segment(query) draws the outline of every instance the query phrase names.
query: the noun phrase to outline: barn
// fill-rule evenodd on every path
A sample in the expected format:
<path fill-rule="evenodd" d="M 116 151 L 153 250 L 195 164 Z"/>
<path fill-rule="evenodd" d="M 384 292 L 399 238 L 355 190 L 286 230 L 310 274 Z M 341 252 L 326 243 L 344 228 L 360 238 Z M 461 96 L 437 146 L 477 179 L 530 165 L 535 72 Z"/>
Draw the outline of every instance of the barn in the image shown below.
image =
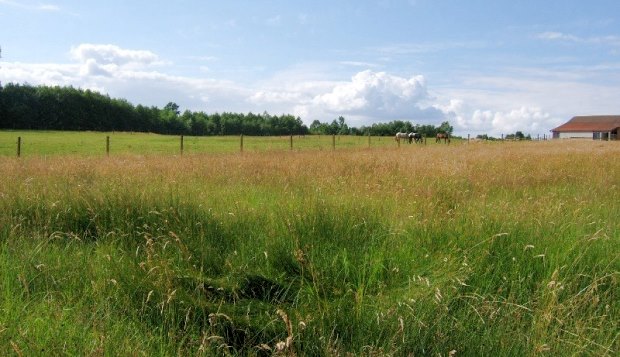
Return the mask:
<path fill-rule="evenodd" d="M 577 138 L 582 139 L 605 140 L 618 140 L 618 130 L 620 127 L 620 115 L 598 115 L 596 116 L 575 116 L 566 123 L 551 130 L 554 139 Z"/>

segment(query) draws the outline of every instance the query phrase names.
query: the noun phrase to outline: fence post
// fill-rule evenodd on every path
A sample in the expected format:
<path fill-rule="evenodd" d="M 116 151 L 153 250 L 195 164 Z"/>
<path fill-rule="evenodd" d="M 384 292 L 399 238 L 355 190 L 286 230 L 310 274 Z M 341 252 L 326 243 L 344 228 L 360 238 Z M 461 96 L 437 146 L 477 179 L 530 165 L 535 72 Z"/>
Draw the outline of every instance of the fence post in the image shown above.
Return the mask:
<path fill-rule="evenodd" d="M 336 136 L 337 135 L 333 134 L 332 139 L 332 145 L 334 151 L 336 147 L 336 139 L 335 141 Z"/>
<path fill-rule="evenodd" d="M 20 157 L 21 155 L 21 137 L 18 137 L 17 142 L 17 157 Z"/>
<path fill-rule="evenodd" d="M 368 132 L 368 148 L 372 147 L 371 146 L 371 139 L 370 132 Z"/>
<path fill-rule="evenodd" d="M 240 137 L 240 152 L 243 152 L 243 134 L 241 134 Z"/>
<path fill-rule="evenodd" d="M 468 134 L 468 139 L 467 140 L 469 144 L 470 141 L 470 134 Z"/>
<path fill-rule="evenodd" d="M 181 135 L 180 140 L 180 154 L 183 155 L 184 147 L 184 137 L 185 136 Z"/>
<path fill-rule="evenodd" d="M 293 150 L 293 136 L 294 135 L 290 134 L 290 150 Z"/>
<path fill-rule="evenodd" d="M 110 137 L 108 136 L 106 136 L 106 155 L 109 156 L 110 148 Z"/>

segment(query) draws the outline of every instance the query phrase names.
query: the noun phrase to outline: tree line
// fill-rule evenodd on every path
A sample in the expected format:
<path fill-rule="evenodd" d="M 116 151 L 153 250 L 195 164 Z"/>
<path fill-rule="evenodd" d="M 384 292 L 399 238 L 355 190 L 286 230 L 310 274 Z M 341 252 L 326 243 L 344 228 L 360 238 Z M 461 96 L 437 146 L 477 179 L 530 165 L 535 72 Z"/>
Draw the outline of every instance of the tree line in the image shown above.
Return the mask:
<path fill-rule="evenodd" d="M 0 129 L 29 130 L 61 130 L 122 131 L 149 132 L 164 134 L 205 136 L 220 135 L 300 135 L 311 134 L 391 136 L 398 132 L 417 132 L 430 138 L 438 132 L 452 132 L 452 128 L 447 121 L 437 127 L 430 125 L 415 125 L 408 121 L 397 120 L 386 123 L 375 123 L 369 126 L 349 127 L 343 116 L 326 123 L 315 120 L 308 128 L 299 117 L 288 114 L 278 115 L 228 112 L 208 114 L 201 111 L 194 112 L 187 110 L 181 113 L 177 104 L 172 101 L 162 108 L 154 106 L 133 105 L 125 99 L 111 98 L 95 91 L 59 86 L 34 86 L 27 84 L 10 83 L 0 87 Z"/>
<path fill-rule="evenodd" d="M 424 137 L 435 137 L 437 133 L 445 133 L 452 134 L 454 128 L 446 121 L 439 126 L 414 124 L 409 121 L 396 120 L 384 123 L 374 123 L 370 126 L 350 127 L 346 124 L 344 117 L 340 116 L 338 119 L 334 119 L 331 123 L 327 122 L 323 123 L 318 120 L 314 120 L 310 126 L 309 131 L 314 134 L 341 135 L 361 135 L 384 136 L 392 136 L 397 132 L 414 132 L 419 133 Z"/>
<path fill-rule="evenodd" d="M 36 86 L 15 84 L 10 83 L 0 88 L 0 128 L 6 129 L 121 131 L 150 132 L 164 134 L 187 135 L 271 135 L 308 134 L 308 129 L 300 118 L 287 114 L 277 116 L 266 113 L 259 114 L 223 113 L 207 114 L 203 112 L 194 112 L 187 110 L 181 113 L 178 104 L 171 102 L 162 108 L 152 106 L 134 105 L 123 99 L 112 98 L 94 91 L 65 87 Z"/>

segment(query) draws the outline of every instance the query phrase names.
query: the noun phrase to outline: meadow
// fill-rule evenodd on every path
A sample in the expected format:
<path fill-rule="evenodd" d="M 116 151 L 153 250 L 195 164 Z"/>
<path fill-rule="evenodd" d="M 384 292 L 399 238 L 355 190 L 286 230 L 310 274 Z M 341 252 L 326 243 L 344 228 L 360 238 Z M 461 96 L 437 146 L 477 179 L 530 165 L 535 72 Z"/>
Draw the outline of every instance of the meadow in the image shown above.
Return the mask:
<path fill-rule="evenodd" d="M 283 149 L 237 151 L 204 152 L 191 150 L 183 155 L 130 152 L 95 156 L 78 152 L 50 155 L 0 156 L 0 355 L 272 355 L 325 356 L 348 355 L 381 356 L 580 355 L 617 356 L 619 351 L 620 317 L 620 146 L 617 142 L 564 141 L 394 146 L 365 147 L 367 142 L 341 150 L 322 149 L 289 151 L 286 137 Z"/>
<path fill-rule="evenodd" d="M 0 156 L 16 156 L 17 150 L 17 139 L 21 138 L 20 156 L 46 156 L 69 155 L 104 156 L 108 154 L 106 141 L 109 137 L 109 155 L 125 154 L 148 155 L 156 154 L 163 155 L 172 155 L 181 154 L 181 136 L 177 136 L 145 133 L 111 132 L 47 131 L 5 131 L 0 131 Z M 393 137 L 373 137 L 369 138 L 365 136 L 331 135 L 313 135 L 301 136 L 296 135 L 292 136 L 244 136 L 242 143 L 240 136 L 183 136 L 183 154 L 212 153 L 258 152 L 291 150 L 291 141 L 293 151 L 308 150 L 326 150 L 360 148 L 393 147 L 397 145 Z"/>

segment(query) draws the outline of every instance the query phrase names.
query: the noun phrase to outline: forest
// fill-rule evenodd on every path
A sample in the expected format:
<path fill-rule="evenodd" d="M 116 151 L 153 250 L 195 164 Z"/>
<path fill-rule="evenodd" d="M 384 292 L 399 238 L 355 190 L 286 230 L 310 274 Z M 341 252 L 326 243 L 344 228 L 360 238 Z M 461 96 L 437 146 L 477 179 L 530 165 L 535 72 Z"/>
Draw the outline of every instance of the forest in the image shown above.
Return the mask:
<path fill-rule="evenodd" d="M 439 126 L 414 124 L 409 121 L 396 120 L 384 123 L 375 123 L 370 126 L 350 127 L 343 116 L 326 123 L 315 119 L 308 128 L 300 118 L 290 114 L 274 115 L 264 112 L 262 114 L 225 112 L 208 114 L 204 112 L 186 110 L 182 112 L 176 103 L 170 102 L 163 107 L 135 105 L 124 99 L 113 98 L 95 91 L 59 86 L 35 86 L 27 84 L 9 83 L 0 87 L 0 129 L 21 130 L 117 131 L 148 132 L 164 134 L 206 136 L 221 135 L 243 135 L 266 136 L 289 135 L 324 134 L 390 136 L 399 131 L 410 132 L 414 131 L 431 138 L 438 132 L 452 132 L 452 128 L 448 122 L 444 122 Z"/>

